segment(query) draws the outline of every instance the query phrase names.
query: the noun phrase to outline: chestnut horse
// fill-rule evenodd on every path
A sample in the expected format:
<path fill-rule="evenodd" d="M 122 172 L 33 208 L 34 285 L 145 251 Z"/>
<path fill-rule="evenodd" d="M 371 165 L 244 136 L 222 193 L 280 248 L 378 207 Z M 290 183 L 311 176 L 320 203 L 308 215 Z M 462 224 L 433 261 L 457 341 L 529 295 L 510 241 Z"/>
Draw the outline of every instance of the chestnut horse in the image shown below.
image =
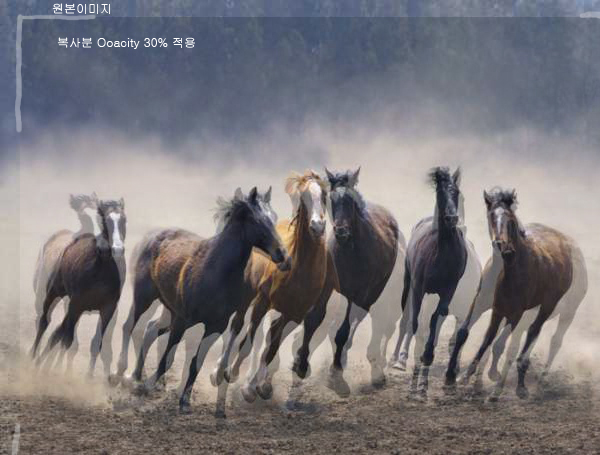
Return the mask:
<path fill-rule="evenodd" d="M 334 266 L 329 260 L 324 238 L 327 190 L 325 181 L 313 171 L 307 171 L 302 175 L 292 175 L 286 182 L 286 191 L 296 203 L 293 220 L 278 223 L 277 229 L 290 253 L 291 261 L 291 268 L 289 272 L 283 273 L 270 265 L 265 270 L 259 287 L 259 291 L 252 303 L 252 311 L 250 325 L 246 334 L 240 343 L 236 359 L 227 371 L 225 376 L 228 381 L 235 381 L 239 373 L 239 369 L 243 361 L 248 355 L 255 338 L 256 331 L 266 313 L 270 310 L 275 310 L 281 314 L 271 321 L 267 336 L 267 343 L 260 357 L 258 369 L 242 388 L 242 394 L 247 401 L 252 402 L 257 394 L 264 399 L 269 399 L 272 395 L 272 377 L 278 364 L 278 350 L 280 345 L 293 328 L 302 322 L 307 313 L 318 302 L 328 274 L 328 269 Z"/>
<path fill-rule="evenodd" d="M 218 216 L 223 223 L 222 231 L 209 239 L 201 239 L 186 231 L 178 230 L 164 230 L 142 250 L 139 261 L 144 261 L 150 272 L 153 281 L 147 285 L 153 288 L 172 315 L 169 327 L 158 330 L 157 336 L 169 332 L 166 349 L 161 358 L 157 370 L 138 391 L 150 390 L 172 364 L 176 348 L 186 330 L 199 322 L 204 324 L 203 337 L 189 366 L 189 374 L 179 401 L 181 411 L 189 411 L 192 387 L 209 349 L 225 330 L 233 313 L 238 310 L 243 300 L 244 286 L 244 273 L 253 248 L 260 248 L 283 270 L 289 266 L 287 255 L 270 217 L 259 202 L 257 191 L 254 187 L 246 198 L 238 191 L 231 201 L 219 200 Z M 226 387 L 219 389 L 216 412 L 217 417 L 225 417 Z M 140 370 L 140 355 L 136 370 Z"/>
<path fill-rule="evenodd" d="M 171 316 L 169 308 L 165 306 L 160 317 L 156 320 L 149 321 L 145 330 L 144 342 L 136 336 L 132 335 L 141 318 L 150 308 L 154 301 L 158 300 L 163 303 L 158 288 L 154 285 L 151 267 L 152 263 L 151 251 L 159 236 L 164 236 L 164 230 L 158 230 L 147 235 L 136 246 L 132 255 L 133 271 L 133 302 L 127 319 L 123 325 L 122 347 L 117 369 L 116 382 L 123 376 L 128 364 L 129 341 L 133 338 L 135 351 L 138 359 L 137 365 L 132 377 L 138 381 L 142 379 L 143 367 L 149 346 L 157 337 L 158 331 L 169 327 Z M 257 257 L 254 261 L 250 260 L 246 268 L 244 276 L 245 287 L 242 300 L 231 325 L 231 332 L 235 334 L 231 340 L 241 331 L 248 306 L 256 294 L 256 289 L 263 271 L 256 268 L 260 263 L 264 267 L 269 261 L 259 249 L 254 249 L 251 258 Z M 192 253 L 202 238 L 194 233 L 177 229 L 177 239 L 179 254 L 183 255 Z M 273 223 L 277 223 L 277 215 L 271 206 L 271 186 L 266 192 L 257 194 L 257 202 Z M 218 368 L 210 377 L 214 385 L 221 384 L 222 372 Z M 217 213 L 214 220 L 218 223 L 217 234 L 223 231 L 225 220 Z M 218 364 L 226 363 L 229 353 L 224 342 L 224 352 Z M 235 197 L 242 199 L 241 189 L 237 188 Z M 159 359 L 163 351 L 159 342 Z M 186 355 L 192 352 L 186 348 Z M 153 314 L 149 314 L 147 321 Z"/>
<path fill-rule="evenodd" d="M 525 380 L 531 351 L 544 323 L 554 314 L 559 314 L 558 327 L 551 341 L 548 359 L 541 377 L 545 376 L 561 346 L 563 338 L 574 317 L 576 311 L 587 291 L 587 272 L 582 252 L 573 240 L 555 229 L 536 223 L 522 227 L 515 213 L 517 201 L 516 192 L 495 188 L 489 192 L 484 191 L 484 198 L 487 210 L 488 224 L 492 245 L 502 258 L 502 269 L 497 277 L 490 323 L 480 348 L 465 374 L 465 381 L 475 373 L 480 362 L 486 351 L 495 338 L 501 323 L 504 319 L 509 332 L 516 330 L 525 312 L 534 309 L 539 310 L 528 330 L 525 342 L 517 359 L 518 383 L 516 391 L 520 399 L 528 396 Z M 502 373 L 493 395 L 495 399 L 501 394 L 506 378 L 519 348 L 518 337 L 512 337 Z M 446 373 L 446 383 L 452 386 L 455 382 L 454 362 L 468 335 L 468 327 L 462 327 Z"/>
<path fill-rule="evenodd" d="M 351 390 L 343 377 L 343 369 L 348 350 L 351 346 L 355 332 L 359 324 L 379 298 L 387 284 L 398 258 L 403 264 L 405 257 L 406 243 L 393 216 L 382 206 L 366 202 L 356 189 L 360 168 L 353 172 L 332 173 L 325 169 L 330 187 L 331 215 L 334 235 L 329 238 L 328 249 L 333 258 L 339 282 L 337 287 L 334 280 L 330 280 L 321 297 L 324 303 L 314 307 L 304 320 L 304 332 L 301 345 L 297 349 L 293 370 L 301 379 L 308 375 L 311 340 L 324 319 L 326 312 L 326 305 L 334 288 L 347 298 L 348 303 L 344 319 L 335 336 L 335 352 L 327 385 L 340 396 L 348 396 Z M 382 340 L 387 333 L 388 340 L 394 332 L 394 323 L 373 317 L 372 338 L 366 353 L 371 366 L 371 377 L 373 386 L 381 386 L 386 382 L 384 373 L 386 343 Z M 312 344 L 319 345 L 324 337 Z"/>
<path fill-rule="evenodd" d="M 414 228 L 408 245 L 402 301 L 402 308 L 405 312 L 409 294 L 411 298 L 412 333 L 418 334 L 419 317 L 424 294 L 438 294 L 439 301 L 429 323 L 429 333 L 425 346 L 416 346 L 415 361 L 411 392 L 416 392 L 421 370 L 421 362 L 424 366 L 420 391 L 423 396 L 427 394 L 429 368 L 434 358 L 434 350 L 442 323 L 449 312 L 449 307 L 459 283 L 465 271 L 468 257 L 467 243 L 463 233 L 459 226 L 460 184 L 461 173 L 459 168 L 451 175 L 447 167 L 437 167 L 430 172 L 429 178 L 436 192 L 436 202 L 434 216 L 420 221 Z M 416 357 L 422 352 L 421 358 Z"/>
<path fill-rule="evenodd" d="M 97 236 L 87 233 L 76 238 L 66 247 L 54 269 L 48 285 L 39 319 L 36 337 L 32 350 L 32 356 L 35 357 L 42 337 L 48 326 L 53 304 L 57 299 L 68 297 L 69 301 L 67 312 L 61 324 L 54 332 L 41 356 L 40 360 L 60 341 L 65 350 L 69 349 L 73 342 L 77 323 L 82 314 L 87 311 L 100 311 L 100 322 L 97 331 L 92 341 L 89 374 L 93 373 L 97 356 L 101 349 L 104 336 L 117 307 L 125 277 L 124 243 L 126 232 L 126 222 L 123 198 L 119 201 L 97 201 L 97 218 L 103 232 Z M 113 354 L 109 353 L 103 363 L 106 375 L 110 375 L 110 361 Z M 105 251 L 103 245 L 109 245 L 111 250 Z M 106 348 L 110 351 L 110 341 Z"/>

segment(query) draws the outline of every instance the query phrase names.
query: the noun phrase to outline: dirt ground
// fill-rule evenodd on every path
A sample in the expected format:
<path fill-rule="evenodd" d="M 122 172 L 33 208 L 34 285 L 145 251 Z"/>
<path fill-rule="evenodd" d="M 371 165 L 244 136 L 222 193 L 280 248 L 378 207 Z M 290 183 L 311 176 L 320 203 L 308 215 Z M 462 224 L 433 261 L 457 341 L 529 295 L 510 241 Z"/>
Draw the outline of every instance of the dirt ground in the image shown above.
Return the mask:
<path fill-rule="evenodd" d="M 353 393 L 348 399 L 341 399 L 323 385 L 325 369 L 318 370 L 305 384 L 301 410 L 290 412 L 283 409 L 288 387 L 287 374 L 275 376 L 275 398 L 268 402 L 244 403 L 237 384 L 231 387 L 226 420 L 213 418 L 214 404 L 206 377 L 198 377 L 203 385 L 195 389 L 192 414 L 179 414 L 174 388 L 179 379 L 170 374 L 168 389 L 143 398 L 133 397 L 123 388 L 109 389 L 98 379 L 90 381 L 56 372 L 38 372 L 27 368 L 9 369 L 0 398 L 0 428 L 2 432 L 2 449 L 11 454 L 16 423 L 19 425 L 18 454 L 55 454 L 214 453 L 247 454 L 302 453 L 451 454 L 560 454 L 567 453 L 600 454 L 600 395 L 598 386 L 591 379 L 573 378 L 560 368 L 550 375 L 543 392 L 535 387 L 535 361 L 532 365 L 530 399 L 520 400 L 514 394 L 514 382 L 510 382 L 501 400 L 496 403 L 488 402 L 483 395 L 473 394 L 473 386 L 459 387 L 455 395 L 445 395 L 442 388 L 442 368 L 432 370 L 428 401 L 423 402 L 408 398 L 410 373 L 390 372 L 386 388 L 374 391 L 351 373 L 367 369 L 367 365 L 355 361 L 349 366 L 348 374 L 354 382 Z M 14 364 L 14 357 L 5 355 L 1 360 L 4 367 Z M 442 365 L 444 360 L 441 355 L 435 364 Z"/>

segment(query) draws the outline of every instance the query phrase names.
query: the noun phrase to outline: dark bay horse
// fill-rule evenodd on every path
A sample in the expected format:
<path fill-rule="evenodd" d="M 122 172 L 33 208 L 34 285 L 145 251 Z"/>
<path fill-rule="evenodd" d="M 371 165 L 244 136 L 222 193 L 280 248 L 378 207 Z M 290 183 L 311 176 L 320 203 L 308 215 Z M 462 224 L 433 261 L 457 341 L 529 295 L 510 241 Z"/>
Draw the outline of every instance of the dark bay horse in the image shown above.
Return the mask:
<path fill-rule="evenodd" d="M 542 376 L 547 372 L 560 348 L 564 336 L 574 317 L 576 311 L 587 291 L 587 272 L 582 252 L 573 240 L 555 229 L 539 224 L 522 226 L 515 212 L 517 201 L 515 191 L 495 188 L 488 193 L 484 191 L 484 198 L 487 210 L 488 224 L 492 245 L 502 259 L 502 269 L 498 275 L 494 295 L 491 320 L 480 349 L 466 372 L 465 380 L 475 373 L 479 364 L 487 349 L 494 340 L 502 321 L 506 320 L 505 330 L 512 332 L 517 328 L 525 312 L 534 309 L 539 310 L 528 330 L 525 342 L 517 359 L 518 382 L 517 395 L 524 399 L 528 394 L 525 381 L 531 351 L 544 323 L 554 314 L 559 314 L 558 326 L 550 345 L 549 355 Z M 507 351 L 505 365 L 492 397 L 497 399 L 502 390 L 508 373 L 519 348 L 518 337 L 513 337 Z M 468 335 L 468 328 L 462 327 L 446 373 L 447 385 L 453 385 L 455 381 L 455 371 L 453 363 Z"/>
<path fill-rule="evenodd" d="M 328 386 L 341 396 L 348 396 L 351 390 L 343 377 L 343 369 L 348 350 L 351 346 L 354 334 L 360 322 L 379 298 L 393 272 L 397 259 L 404 262 L 406 244 L 395 219 L 388 210 L 381 206 L 366 202 L 356 189 L 360 168 L 355 171 L 333 173 L 325 170 L 330 187 L 331 215 L 334 235 L 328 239 L 328 249 L 335 265 L 338 280 L 328 280 L 328 284 L 320 298 L 324 302 L 314 307 L 305 319 L 301 346 L 297 350 L 293 370 L 302 379 L 308 374 L 311 340 L 325 317 L 327 301 L 334 289 L 346 297 L 348 304 L 344 319 L 335 336 L 335 352 L 328 382 Z M 394 331 L 394 322 L 373 319 L 372 337 L 366 353 L 371 366 L 372 385 L 379 386 L 384 384 L 385 349 L 382 340 L 389 331 L 388 339 Z M 320 344 L 322 337 L 316 344 Z"/>
<path fill-rule="evenodd" d="M 181 230 L 165 230 L 145 247 L 138 261 L 145 261 L 153 280 L 146 284 L 158 295 L 171 314 L 170 327 L 159 330 L 157 336 L 169 332 L 166 349 L 160 360 L 157 371 L 148 379 L 141 390 L 151 389 L 172 364 L 176 348 L 186 329 L 201 322 L 205 326 L 202 340 L 190 364 L 188 377 L 179 402 L 181 411 L 189 410 L 192 387 L 208 351 L 212 345 L 225 330 L 233 313 L 238 310 L 243 297 L 244 285 L 244 273 L 253 248 L 263 250 L 280 269 L 289 268 L 289 260 L 272 220 L 258 200 L 258 192 L 254 187 L 246 198 L 239 191 L 231 201 L 220 200 L 218 216 L 223 220 L 223 230 L 209 239 L 201 239 Z M 216 416 L 225 416 L 226 387 L 219 388 Z"/>
<path fill-rule="evenodd" d="M 449 312 L 449 307 L 459 283 L 465 271 L 468 256 L 466 240 L 459 226 L 460 184 L 461 172 L 459 168 L 452 175 L 447 167 L 436 167 L 430 172 L 429 179 L 436 192 L 436 202 L 434 216 L 420 221 L 413 229 L 408 247 L 405 271 L 404 288 L 402 296 L 402 307 L 405 312 L 409 293 L 412 298 L 410 311 L 412 320 L 412 333 L 416 334 L 419 342 L 418 323 L 424 294 L 438 294 L 439 301 L 429 323 L 429 333 L 424 348 L 417 343 L 415 357 L 422 351 L 421 357 L 415 362 L 411 391 L 416 393 L 421 369 L 421 362 L 425 366 L 422 377 L 421 394 L 426 397 L 428 385 L 428 370 L 434 359 L 434 350 L 442 323 Z"/>
<path fill-rule="evenodd" d="M 97 226 L 96 214 L 99 200 L 94 192 L 90 195 L 69 195 L 69 205 L 76 212 L 80 225 L 78 231 L 74 232 L 70 230 L 64 229 L 55 233 L 45 242 L 38 255 L 33 280 L 36 314 L 38 321 L 41 316 L 48 286 L 56 271 L 61 258 L 66 248 L 76 239 L 85 234 L 96 234 L 101 231 Z M 78 347 L 76 336 L 68 356 L 68 368 L 71 369 L 73 359 Z M 68 299 L 64 299 L 65 313 L 68 305 Z M 102 248 L 106 249 L 107 245 L 102 244 Z"/>
<path fill-rule="evenodd" d="M 135 247 L 131 259 L 133 266 L 133 302 L 127 319 L 123 325 L 122 347 L 117 369 L 117 375 L 115 382 L 122 377 L 127 368 L 128 360 L 129 342 L 133 337 L 134 345 L 134 350 L 137 354 L 138 362 L 132 378 L 137 381 L 142 379 L 143 367 L 149 346 L 158 336 L 158 331 L 168 328 L 171 320 L 171 313 L 168 307 L 164 306 L 162 315 L 156 320 L 149 321 L 145 331 L 144 342 L 137 337 L 132 335 L 141 318 L 149 309 L 155 300 L 159 300 L 165 305 L 158 289 L 154 284 L 151 255 L 153 246 L 165 236 L 165 230 L 158 230 L 147 235 Z M 254 248 L 244 274 L 244 290 L 240 305 L 231 324 L 231 331 L 234 335 L 230 340 L 241 331 L 248 306 L 256 294 L 256 289 L 262 274 L 262 269 L 271 261 L 260 249 Z M 178 246 L 171 251 L 176 251 L 180 259 L 191 256 L 203 238 L 194 233 L 180 229 L 171 230 L 176 233 L 173 238 L 173 245 Z M 257 202 L 275 225 L 277 221 L 277 215 L 271 206 L 271 186 L 266 192 L 257 194 Z M 218 368 L 210 378 L 214 385 L 220 384 L 224 367 Z M 226 220 L 218 212 L 215 217 L 217 224 L 217 233 L 222 232 Z M 224 352 L 218 364 L 226 363 L 231 347 L 224 343 Z M 239 199 L 243 198 L 241 191 L 238 187 L 235 197 Z M 165 349 L 160 349 L 159 343 L 159 359 Z M 186 355 L 192 350 L 186 349 Z M 221 206 L 226 203 L 221 201 Z"/>
<path fill-rule="evenodd" d="M 89 374 L 93 373 L 97 356 L 101 349 L 104 336 L 117 307 L 125 277 L 124 242 L 126 234 L 126 221 L 123 198 L 119 201 L 106 200 L 97 202 L 97 219 L 102 231 L 98 236 L 87 233 L 73 239 L 63 251 L 48 284 L 39 319 L 36 337 L 32 350 L 32 356 L 35 357 L 42 337 L 47 327 L 54 302 L 64 297 L 69 297 L 68 309 L 62 322 L 50 338 L 41 358 L 60 342 L 65 350 L 69 349 L 73 342 L 77 323 L 82 314 L 87 311 L 100 311 L 100 320 L 97 331 L 92 341 Z M 110 375 L 111 352 L 104 361 L 105 374 Z M 109 245 L 110 249 L 106 251 L 103 245 Z"/>
<path fill-rule="evenodd" d="M 294 175 L 287 179 L 286 191 L 296 203 L 294 219 L 279 222 L 277 229 L 290 253 L 291 261 L 291 269 L 286 274 L 269 265 L 263 274 L 258 293 L 251 304 L 252 310 L 250 325 L 245 336 L 240 342 L 237 357 L 227 372 L 226 379 L 233 381 L 237 378 L 240 366 L 249 353 L 255 338 L 256 331 L 266 313 L 270 310 L 275 310 L 281 314 L 271 321 L 267 336 L 267 343 L 260 357 L 258 369 L 242 388 L 242 393 L 245 399 L 250 402 L 254 400 L 257 394 L 264 399 L 269 399 L 272 395 L 272 377 L 278 365 L 278 350 L 280 345 L 293 328 L 302 322 L 307 313 L 318 301 L 324 286 L 330 265 L 324 240 L 325 226 L 327 187 L 326 183 L 319 175 L 312 171 L 307 171 L 302 175 Z"/>

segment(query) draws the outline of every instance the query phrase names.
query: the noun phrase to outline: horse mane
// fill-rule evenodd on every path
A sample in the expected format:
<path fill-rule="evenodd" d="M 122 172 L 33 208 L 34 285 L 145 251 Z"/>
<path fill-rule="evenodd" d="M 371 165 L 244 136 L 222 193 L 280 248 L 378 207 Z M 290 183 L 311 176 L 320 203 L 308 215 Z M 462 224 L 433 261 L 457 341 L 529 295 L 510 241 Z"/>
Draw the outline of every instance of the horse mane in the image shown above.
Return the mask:
<path fill-rule="evenodd" d="M 69 198 L 69 204 L 72 209 L 77 212 L 81 210 L 84 205 L 89 205 L 93 207 L 97 206 L 97 198 L 95 198 L 95 193 L 91 196 L 83 194 L 74 194 L 76 195 L 71 194 Z"/>
<path fill-rule="evenodd" d="M 444 166 L 440 166 L 438 167 L 432 168 L 428 174 L 428 179 L 430 183 L 434 189 L 438 189 L 442 184 L 453 182 L 453 178 L 448 167 Z M 460 174 L 460 168 L 456 171 Z"/>
<path fill-rule="evenodd" d="M 500 204 L 504 206 L 514 212 L 518 205 L 517 194 L 515 189 L 505 189 L 498 186 L 494 186 L 489 192 L 486 192 L 486 201 L 492 205 L 496 205 Z"/>
<path fill-rule="evenodd" d="M 229 200 L 219 196 L 216 201 L 217 205 L 215 209 L 215 213 L 213 217 L 216 223 L 220 226 L 224 227 L 236 212 L 242 208 L 247 206 L 247 201 L 243 199 L 236 196 Z"/>

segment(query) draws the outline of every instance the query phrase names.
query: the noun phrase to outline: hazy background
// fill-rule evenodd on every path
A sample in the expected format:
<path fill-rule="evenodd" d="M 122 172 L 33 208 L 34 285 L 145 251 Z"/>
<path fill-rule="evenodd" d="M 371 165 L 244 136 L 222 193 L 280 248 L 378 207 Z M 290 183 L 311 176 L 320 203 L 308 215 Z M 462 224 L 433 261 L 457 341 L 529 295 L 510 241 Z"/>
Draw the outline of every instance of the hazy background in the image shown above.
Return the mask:
<path fill-rule="evenodd" d="M 2 312 L 7 315 L 0 342 L 13 345 L 20 338 L 22 351 L 30 347 L 34 331 L 32 275 L 38 250 L 48 236 L 60 228 L 77 229 L 77 219 L 68 206 L 68 193 L 96 191 L 101 198 L 125 197 L 128 222 L 126 245 L 128 255 L 137 241 L 151 228 L 178 226 L 209 236 L 214 232 L 213 209 L 217 195 L 231 196 L 236 187 L 274 187 L 273 205 L 280 217 L 289 216 L 291 208 L 282 188 L 289 171 L 355 168 L 362 165 L 359 188 L 367 199 L 385 205 L 394 213 L 406 238 L 417 221 L 433 212 L 434 195 L 424 179 L 428 168 L 437 165 L 462 166 L 468 235 L 484 263 L 491 254 L 481 190 L 497 185 L 517 188 L 520 202 L 518 213 L 523 222 L 544 222 L 577 239 L 588 261 L 590 288 L 556 364 L 588 376 L 599 362 L 600 332 L 597 283 L 600 273 L 600 250 L 597 225 L 600 206 L 596 177 L 600 159 L 600 30 L 593 21 L 576 19 L 288 18 L 143 19 L 113 18 L 90 21 L 26 21 L 23 45 L 23 127 L 18 165 L 4 165 L 2 176 L 2 233 L 20 242 L 7 242 L 1 275 L 20 278 L 3 283 Z M 115 39 L 167 37 L 168 49 L 63 49 L 56 44 L 59 36 Z M 86 365 L 95 316 L 83 320 L 79 360 Z M 120 326 L 129 309 L 131 290 L 127 282 L 119 309 L 119 319 L 113 342 L 116 353 L 121 339 Z M 172 37 L 195 37 L 195 49 L 172 48 Z M 479 343 L 483 320 L 469 342 L 469 351 Z M 351 358 L 364 358 L 364 344 L 358 343 Z M 366 341 L 369 327 L 366 323 L 358 338 Z M 544 339 L 551 335 L 554 322 L 544 328 Z M 545 352 L 548 343 L 539 341 L 537 352 Z"/>

